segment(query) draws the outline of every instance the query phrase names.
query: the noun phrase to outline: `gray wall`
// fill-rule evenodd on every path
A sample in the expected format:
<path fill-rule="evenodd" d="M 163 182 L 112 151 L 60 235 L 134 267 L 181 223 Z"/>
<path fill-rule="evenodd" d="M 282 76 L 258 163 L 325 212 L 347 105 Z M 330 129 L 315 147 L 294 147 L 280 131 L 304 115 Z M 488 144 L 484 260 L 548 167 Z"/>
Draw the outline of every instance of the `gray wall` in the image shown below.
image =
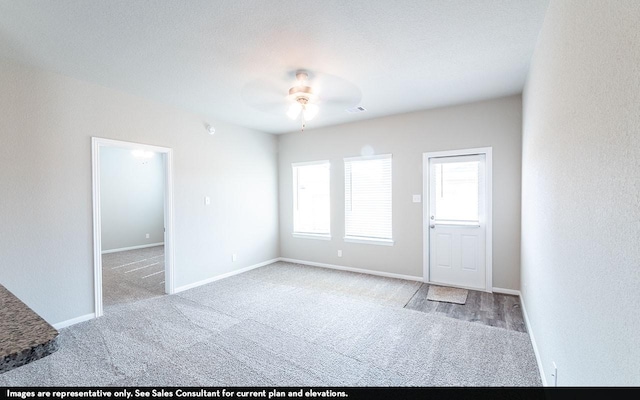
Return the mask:
<path fill-rule="evenodd" d="M 138 158 L 133 154 L 131 149 L 126 149 L 114 147 L 102 147 L 100 151 L 101 177 L 100 181 L 101 215 L 101 235 L 103 251 L 114 250 L 164 242 L 164 191 L 165 185 L 164 163 L 163 154 L 153 153 L 151 158 Z M 148 233 L 150 238 L 145 238 Z"/>
<path fill-rule="evenodd" d="M 52 324 L 93 312 L 91 136 L 157 145 L 174 149 L 175 282 L 178 287 L 278 257 L 277 137 L 215 121 L 216 133 L 213 137 L 205 130 L 200 116 L 117 91 L 54 74 L 0 62 L 0 192 L 2 196 L 0 202 L 0 282 Z M 211 206 L 205 206 L 203 198 L 211 195 Z M 238 254 L 238 262 L 232 263 L 231 252 Z"/>
<path fill-rule="evenodd" d="M 422 204 L 412 202 L 412 194 L 422 194 L 422 156 L 423 152 L 493 146 L 493 192 L 494 228 L 493 237 L 493 285 L 500 288 L 519 289 L 520 235 L 520 196 L 522 105 L 520 95 L 458 106 L 405 114 L 331 127 L 292 133 L 280 136 L 280 249 L 282 257 L 420 277 L 423 273 Z M 371 146 L 376 154 L 393 153 L 393 235 L 396 244 L 392 247 L 344 242 L 344 157 L 359 156 L 364 146 Z M 291 163 L 324 159 L 331 160 L 331 218 L 332 241 L 292 238 L 292 174 Z M 337 258 L 337 249 L 343 250 L 343 258 Z"/>
<path fill-rule="evenodd" d="M 640 385 L 640 28 L 640 1 L 607 1 L 564 0 L 551 2 L 535 53 L 524 96 L 522 238 L 522 294 L 548 383 L 552 383 L 552 361 L 558 365 L 558 385 Z"/>

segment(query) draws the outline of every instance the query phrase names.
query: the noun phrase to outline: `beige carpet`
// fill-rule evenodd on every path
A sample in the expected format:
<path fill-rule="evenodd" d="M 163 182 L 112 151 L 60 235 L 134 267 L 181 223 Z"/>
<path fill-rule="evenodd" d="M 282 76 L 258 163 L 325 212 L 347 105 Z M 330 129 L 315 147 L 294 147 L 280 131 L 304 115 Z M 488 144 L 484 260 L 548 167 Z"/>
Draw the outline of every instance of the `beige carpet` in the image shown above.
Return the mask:
<path fill-rule="evenodd" d="M 221 280 L 177 294 L 148 298 L 137 302 L 114 305 L 103 317 L 61 329 L 60 349 L 52 355 L 0 375 L 0 386 L 286 386 L 537 386 L 541 384 L 534 353 L 527 334 L 420 312 L 403 308 L 402 301 L 412 293 L 411 284 L 405 281 L 278 263 Z"/>
<path fill-rule="evenodd" d="M 398 279 L 344 271 L 321 268 L 304 265 L 280 262 L 251 271 L 250 275 L 255 279 L 275 284 L 293 287 L 311 289 L 355 299 L 372 302 L 382 305 L 404 307 L 418 290 L 422 286 L 420 282 Z"/>
<path fill-rule="evenodd" d="M 428 290 L 427 299 L 431 301 L 445 302 L 459 304 L 465 304 L 468 294 L 468 290 L 448 287 L 439 286 L 435 286 L 431 285 Z"/>

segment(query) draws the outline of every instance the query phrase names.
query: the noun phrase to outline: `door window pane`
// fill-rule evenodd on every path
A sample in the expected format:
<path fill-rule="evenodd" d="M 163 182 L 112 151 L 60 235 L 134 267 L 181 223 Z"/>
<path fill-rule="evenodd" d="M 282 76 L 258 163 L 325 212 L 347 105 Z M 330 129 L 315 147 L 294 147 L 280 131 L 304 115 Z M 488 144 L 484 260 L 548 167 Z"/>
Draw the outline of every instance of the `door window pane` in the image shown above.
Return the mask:
<path fill-rule="evenodd" d="M 466 221 L 475 222 L 479 221 L 479 161 L 442 163 L 435 164 L 435 219 L 439 221 Z"/>

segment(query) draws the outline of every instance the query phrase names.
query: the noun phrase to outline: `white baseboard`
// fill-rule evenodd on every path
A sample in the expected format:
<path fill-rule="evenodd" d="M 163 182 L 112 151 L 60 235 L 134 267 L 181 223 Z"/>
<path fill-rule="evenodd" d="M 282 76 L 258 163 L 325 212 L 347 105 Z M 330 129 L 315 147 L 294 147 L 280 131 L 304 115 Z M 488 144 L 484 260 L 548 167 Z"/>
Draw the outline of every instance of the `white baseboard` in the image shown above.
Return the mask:
<path fill-rule="evenodd" d="M 276 258 L 256 264 L 237 270 L 196 282 L 178 287 L 174 289 L 174 294 L 194 288 L 200 286 L 219 280 L 243 273 L 257 268 L 271 264 L 280 260 Z"/>
<path fill-rule="evenodd" d="M 492 289 L 493 293 L 498 293 L 512 295 L 519 296 L 521 295 L 519 290 L 509 289 L 494 287 Z"/>
<path fill-rule="evenodd" d="M 81 316 L 53 324 L 52 326 L 57 330 L 64 328 L 95 318 L 95 313 L 89 313 L 91 314 L 86 314 Z"/>
<path fill-rule="evenodd" d="M 306 265 L 312 266 L 346 271 L 366 274 L 400 279 L 416 281 L 423 282 L 423 277 L 412 276 L 393 273 L 376 271 L 336 265 L 322 263 L 286 258 L 279 258 L 279 261 L 287 262 Z"/>
<path fill-rule="evenodd" d="M 131 250 L 146 248 L 164 245 L 164 242 L 158 242 L 160 243 L 155 243 L 140 245 L 115 249 L 105 250 L 100 253 L 103 254 L 113 253 Z"/>
<path fill-rule="evenodd" d="M 543 386 L 549 386 L 547 381 L 545 372 L 543 367 L 541 358 L 531 325 L 529 320 L 524 301 L 520 293 L 520 300 L 523 316 L 530 339 L 533 348 L 537 363 Z"/>

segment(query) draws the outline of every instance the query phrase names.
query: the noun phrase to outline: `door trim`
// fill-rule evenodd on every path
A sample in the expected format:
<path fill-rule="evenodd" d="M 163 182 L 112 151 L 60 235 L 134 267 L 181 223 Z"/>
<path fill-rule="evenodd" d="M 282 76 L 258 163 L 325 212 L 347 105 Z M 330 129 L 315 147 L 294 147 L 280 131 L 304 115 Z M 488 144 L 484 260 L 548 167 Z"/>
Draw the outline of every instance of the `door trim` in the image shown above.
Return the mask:
<path fill-rule="evenodd" d="M 96 318 L 103 315 L 102 276 L 101 216 L 100 191 L 100 148 L 105 147 L 115 147 L 134 150 L 139 149 L 163 154 L 165 158 L 164 168 L 165 178 L 165 186 L 164 199 L 165 209 L 164 213 L 165 225 L 165 293 L 170 294 L 175 293 L 174 280 L 174 236 L 173 203 L 173 149 L 144 144 L 92 137 L 92 182 L 93 204 L 93 247 L 94 269 L 94 310 Z"/>
<path fill-rule="evenodd" d="M 430 277 L 429 264 L 430 256 L 429 252 L 430 248 L 429 239 L 429 217 L 430 213 L 429 190 L 430 185 L 429 158 L 460 156 L 469 155 L 485 155 L 485 214 L 486 218 L 485 241 L 486 250 L 485 257 L 485 273 L 486 277 L 485 284 L 485 291 L 492 293 L 492 287 L 492 147 L 477 148 L 423 153 L 423 192 L 422 196 L 423 204 L 423 281 L 430 284 Z"/>

